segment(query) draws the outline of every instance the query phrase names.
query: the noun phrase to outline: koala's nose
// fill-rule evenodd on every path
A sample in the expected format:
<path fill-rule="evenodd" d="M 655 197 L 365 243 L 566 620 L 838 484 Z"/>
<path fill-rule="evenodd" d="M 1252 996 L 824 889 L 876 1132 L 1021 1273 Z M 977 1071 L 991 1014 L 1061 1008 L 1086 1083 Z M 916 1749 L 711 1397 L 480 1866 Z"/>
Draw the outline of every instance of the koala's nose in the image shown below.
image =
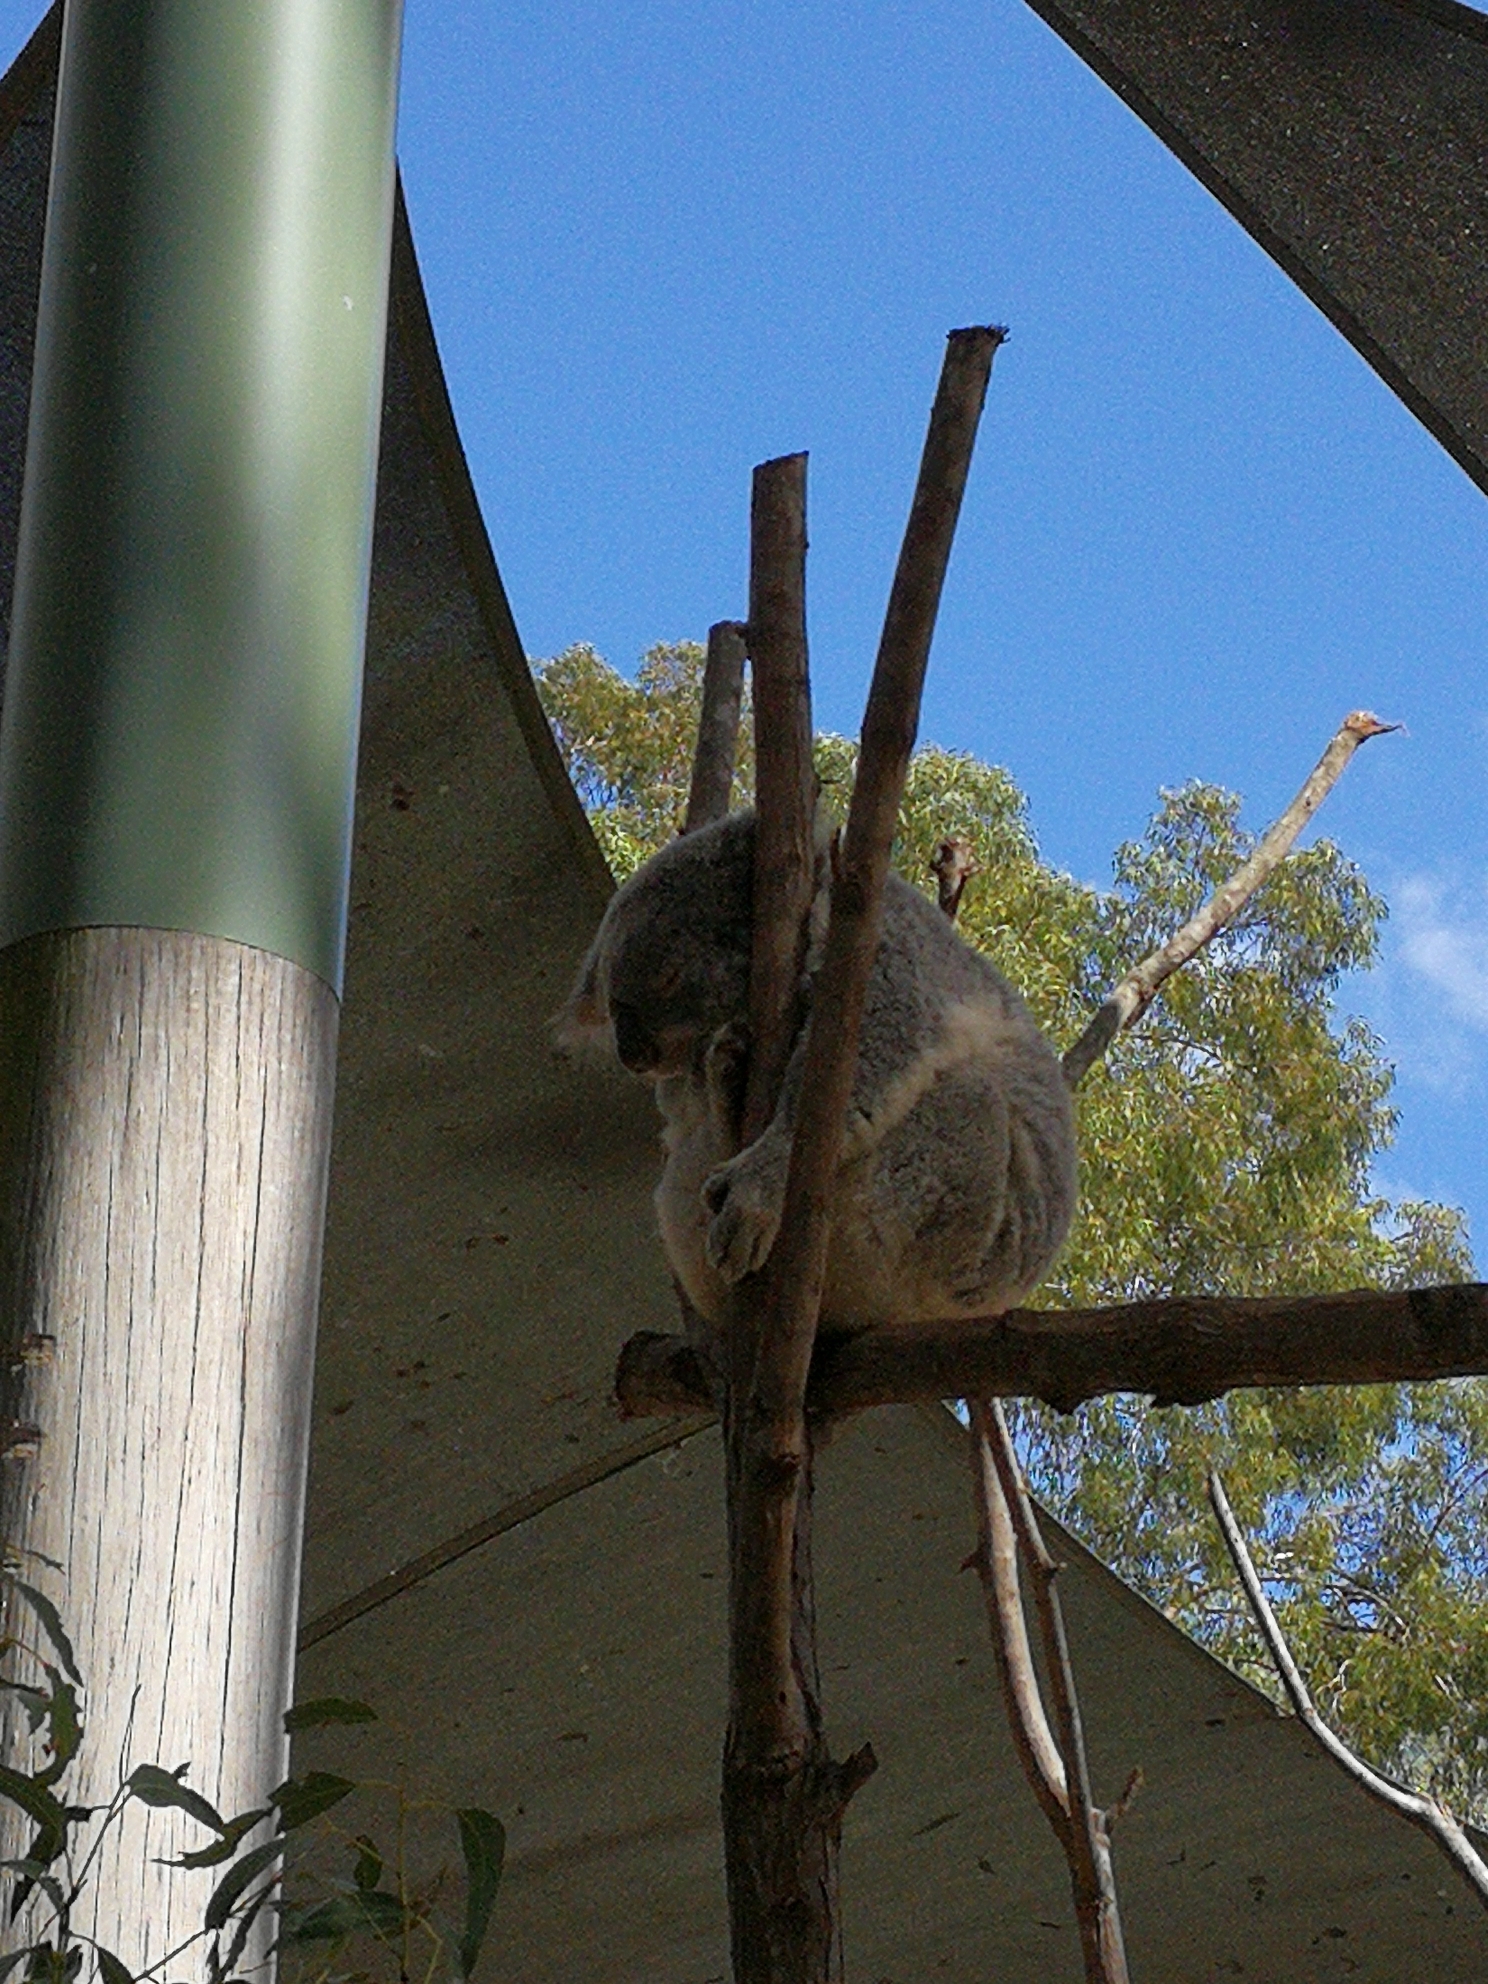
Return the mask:
<path fill-rule="evenodd" d="M 655 1067 L 658 1056 L 655 1042 L 636 1009 L 622 1001 L 611 1004 L 611 1015 L 618 1058 L 625 1067 L 633 1072 L 644 1073 Z"/>

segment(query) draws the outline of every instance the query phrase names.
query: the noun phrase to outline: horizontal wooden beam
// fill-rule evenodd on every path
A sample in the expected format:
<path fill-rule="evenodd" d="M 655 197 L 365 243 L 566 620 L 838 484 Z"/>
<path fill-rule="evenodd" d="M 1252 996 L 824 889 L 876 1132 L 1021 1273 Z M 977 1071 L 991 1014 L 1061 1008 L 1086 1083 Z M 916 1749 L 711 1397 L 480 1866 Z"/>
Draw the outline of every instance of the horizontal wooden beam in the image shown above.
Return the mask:
<path fill-rule="evenodd" d="M 1097 1396 L 1120 1392 L 1147 1394 L 1158 1404 L 1198 1404 L 1240 1387 L 1420 1381 L 1488 1373 L 1488 1284 L 1464 1284 L 1394 1292 L 1367 1290 L 1299 1297 L 1178 1297 L 1084 1311 L 1013 1311 L 1003 1316 L 822 1335 L 813 1360 L 807 1403 L 814 1415 L 838 1416 L 879 1404 L 959 1397 L 1036 1397 L 1064 1411 Z M 680 1336 L 641 1332 L 623 1346 L 616 1377 L 616 1396 L 628 1417 L 711 1408 L 713 1401 L 699 1357 Z"/>

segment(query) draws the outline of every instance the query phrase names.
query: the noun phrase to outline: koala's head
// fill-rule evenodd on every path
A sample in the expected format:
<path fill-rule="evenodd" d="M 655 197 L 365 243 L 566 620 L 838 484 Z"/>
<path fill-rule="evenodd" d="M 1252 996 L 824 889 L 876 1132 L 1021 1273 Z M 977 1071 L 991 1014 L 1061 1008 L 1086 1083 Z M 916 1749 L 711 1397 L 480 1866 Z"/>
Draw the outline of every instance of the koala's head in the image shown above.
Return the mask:
<path fill-rule="evenodd" d="M 746 1019 L 751 948 L 754 826 L 753 813 L 739 813 L 673 841 L 639 869 L 613 896 L 556 1026 L 561 1042 L 612 1042 L 617 1057 L 630 1071 L 656 1078 L 682 1071 L 698 1042 L 728 1022 Z"/>

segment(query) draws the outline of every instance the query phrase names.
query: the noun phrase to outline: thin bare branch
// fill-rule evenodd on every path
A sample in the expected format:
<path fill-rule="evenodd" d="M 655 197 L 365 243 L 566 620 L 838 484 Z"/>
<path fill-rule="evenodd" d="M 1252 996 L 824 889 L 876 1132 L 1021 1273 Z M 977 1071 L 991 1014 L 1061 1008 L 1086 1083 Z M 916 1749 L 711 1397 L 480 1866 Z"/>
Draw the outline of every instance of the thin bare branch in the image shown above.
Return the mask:
<path fill-rule="evenodd" d="M 697 736 L 683 833 L 688 832 L 725 816 L 729 810 L 737 753 L 746 653 L 744 625 L 733 621 L 720 621 L 709 629 Z"/>
<path fill-rule="evenodd" d="M 1061 1311 L 1015 1310 L 998 1317 L 872 1327 L 850 1335 L 828 1334 L 816 1346 L 806 1402 L 814 1417 L 827 1419 L 881 1404 L 961 1397 L 1036 1397 L 1066 1412 L 1090 1398 L 1123 1392 L 1145 1394 L 1159 1404 L 1198 1404 L 1240 1387 L 1404 1382 L 1488 1373 L 1488 1284 L 1462 1284 L 1405 1291 L 1366 1290 L 1301 1297 L 1170 1297 L 1104 1309 Z M 623 1348 L 615 1386 L 623 1410 L 635 1416 L 708 1408 L 709 1398 L 696 1384 L 681 1338 L 641 1332 Z"/>
<path fill-rule="evenodd" d="M 1018 1573 L 1016 1533 L 992 1453 L 989 1406 L 971 1402 L 973 1495 L 978 1525 L 978 1546 L 973 1561 L 983 1585 L 993 1649 L 1010 1729 L 1023 1771 L 1048 1820 L 1067 1851 L 1069 1830 L 1067 1781 L 1062 1758 L 1047 1720 L 1029 1642 Z"/>
<path fill-rule="evenodd" d="M 1080 1037 L 1062 1058 L 1066 1079 L 1073 1088 L 1104 1053 L 1119 1032 L 1134 1025 L 1154 999 L 1162 984 L 1226 926 L 1280 863 L 1337 780 L 1358 746 L 1369 738 L 1398 729 L 1363 711 L 1354 711 L 1345 720 L 1300 791 L 1246 860 L 1186 925 L 1121 980 Z"/>
<path fill-rule="evenodd" d="M 1267 1598 L 1217 1472 L 1208 1475 L 1209 1498 L 1227 1548 L 1284 1689 L 1295 1713 L 1334 1763 L 1376 1799 L 1429 1834 L 1477 1894 L 1479 1901 L 1488 1908 L 1488 1867 L 1451 1814 L 1435 1800 L 1395 1785 L 1356 1756 L 1319 1716 Z"/>
<path fill-rule="evenodd" d="M 1020 1559 L 1030 1572 L 1067 1786 L 1067 1823 L 1062 1842 L 1066 1850 L 1088 1984 L 1127 1984 L 1128 1977 L 1106 1817 L 1093 1800 L 1073 1669 L 1056 1582 L 1059 1567 L 1044 1543 L 999 1402 L 973 1407 L 979 1437 L 985 1438 L 1017 1539 Z"/>
<path fill-rule="evenodd" d="M 1046 1714 L 1029 1641 L 1020 1582 L 1018 1538 L 994 1454 L 995 1443 L 1007 1433 L 1000 1414 L 986 1402 L 968 1401 L 974 1503 L 979 1541 L 974 1560 L 984 1589 L 992 1645 L 1009 1727 L 1025 1775 L 1068 1859 L 1074 1849 L 1066 1769 Z M 942 840 L 930 865 L 938 881 L 938 907 L 954 924 L 967 878 L 979 870 L 970 841 L 959 834 Z"/>

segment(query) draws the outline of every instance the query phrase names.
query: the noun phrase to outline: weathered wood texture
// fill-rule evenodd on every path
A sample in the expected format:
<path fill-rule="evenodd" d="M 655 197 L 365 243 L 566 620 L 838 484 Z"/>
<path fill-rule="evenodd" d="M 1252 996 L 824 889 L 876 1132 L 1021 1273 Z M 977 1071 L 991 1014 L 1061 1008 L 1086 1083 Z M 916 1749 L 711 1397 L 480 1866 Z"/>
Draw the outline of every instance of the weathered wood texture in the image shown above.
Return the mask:
<path fill-rule="evenodd" d="M 726 620 L 709 627 L 697 737 L 683 831 L 688 832 L 727 815 L 730 807 L 743 699 L 747 628 L 740 623 Z"/>
<path fill-rule="evenodd" d="M 813 1594 L 811 1446 L 798 1398 L 782 1400 L 767 1368 L 769 1323 L 778 1258 L 735 1292 L 726 1337 L 728 1380 L 723 1392 L 729 1538 L 729 1715 L 720 1794 L 735 1984 L 802 1984 L 838 1974 L 837 1873 L 842 1802 L 823 1727 Z M 740 1133 L 747 1144 L 762 1131 L 777 1106 L 780 1084 L 802 1016 L 801 989 L 814 880 L 815 784 L 805 614 L 806 456 L 797 453 L 755 467 L 751 500 L 749 656 L 753 669 L 757 796 L 750 987 L 750 1062 Z"/>
<path fill-rule="evenodd" d="M 818 1338 L 806 1403 L 814 1416 L 840 1415 L 876 1405 L 957 1397 L 1037 1397 L 1068 1411 L 1089 1398 L 1116 1392 L 1146 1393 L 1158 1404 L 1197 1404 L 1239 1387 L 1420 1381 L 1488 1373 L 1488 1284 L 1460 1284 L 1398 1292 L 1366 1290 L 1312 1296 L 1168 1298 L 1107 1309 L 1062 1312 L 1017 1310 L 996 1318 L 889 1327 Z M 641 1332 L 623 1347 L 616 1380 L 616 1397 L 629 1415 L 709 1409 L 710 1399 L 691 1351 L 681 1337 Z"/>
<path fill-rule="evenodd" d="M 757 1291 L 742 1287 L 731 1322 L 730 1384 L 726 1416 L 729 1450 L 731 1713 L 724 1765 L 723 1806 L 735 1984 L 828 1984 L 842 1972 L 836 1873 L 842 1814 L 877 1762 L 869 1744 L 840 1765 L 829 1757 L 822 1721 L 810 1554 L 813 1436 L 805 1405 L 825 1267 L 832 1187 L 841 1154 L 857 1059 L 859 1025 L 882 920 L 881 900 L 940 596 L 992 360 L 1003 332 L 979 327 L 950 334 L 864 717 L 859 768 L 833 884 L 823 966 L 815 981 L 780 1229 Z M 793 891 L 772 891 L 777 873 L 792 877 L 809 903 L 814 792 L 804 625 L 804 457 L 794 457 L 756 469 L 752 518 L 750 642 L 755 671 L 757 822 L 750 1022 L 752 1064 L 743 1125 L 746 1142 L 768 1119 L 778 1087 L 773 1042 L 789 1047 L 792 982 L 784 970 L 804 935 Z M 772 600 L 772 639 L 760 641 L 764 599 Z M 772 838 L 791 859 L 765 856 Z"/>
<path fill-rule="evenodd" d="M 751 500 L 750 599 L 746 641 L 752 669 L 756 752 L 756 825 L 753 904 L 754 946 L 750 985 L 750 1060 L 741 1131 L 742 1144 L 753 1142 L 770 1118 L 801 1017 L 798 988 L 806 951 L 806 923 L 814 885 L 813 833 L 816 793 L 813 763 L 805 597 L 807 456 L 801 453 L 764 462 L 754 469 Z"/>
<path fill-rule="evenodd" d="M 70 1627 L 86 1686 L 86 1732 L 75 1797 L 102 1805 L 134 1763 L 190 1764 L 189 1782 L 228 1814 L 262 1801 L 288 1764 L 281 1719 L 291 1686 L 303 1497 L 338 1008 L 329 986 L 302 968 L 257 949 L 187 933 L 108 928 L 40 935 L 0 956 L 0 1293 L 11 1330 L 6 1408 L 12 1436 L 0 1479 L 0 1531 Z M 100 1857 L 77 1925 L 141 1970 L 199 1925 L 214 1873 L 166 1870 L 155 1857 L 206 1843 L 201 1829 L 173 1814 L 136 1811 Z M 13 1714 L 3 1727 L 4 1760 L 27 1765 L 31 1740 Z M 16 1927 L 3 1928 L 0 1949 L 16 1948 Z"/>

